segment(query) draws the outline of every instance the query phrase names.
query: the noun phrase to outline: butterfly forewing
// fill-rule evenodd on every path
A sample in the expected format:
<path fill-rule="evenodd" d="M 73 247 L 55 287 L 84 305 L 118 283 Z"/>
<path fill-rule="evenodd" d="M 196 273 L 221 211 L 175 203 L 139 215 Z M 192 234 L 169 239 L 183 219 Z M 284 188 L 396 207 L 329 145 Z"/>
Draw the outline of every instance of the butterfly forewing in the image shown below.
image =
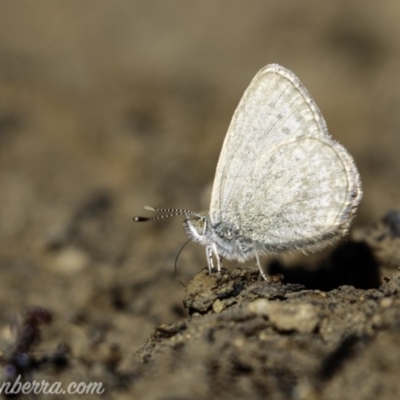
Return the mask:
<path fill-rule="evenodd" d="M 261 70 L 253 80 L 244 94 L 236 110 L 223 145 L 216 172 L 211 200 L 210 215 L 212 223 L 225 222 L 241 229 L 247 238 L 264 243 L 272 249 L 286 249 L 292 243 L 298 243 L 297 247 L 305 248 L 320 240 L 344 233 L 361 198 L 361 188 L 358 172 L 351 157 L 343 147 L 331 139 L 321 113 L 308 92 L 293 73 L 278 65 L 269 65 Z"/>

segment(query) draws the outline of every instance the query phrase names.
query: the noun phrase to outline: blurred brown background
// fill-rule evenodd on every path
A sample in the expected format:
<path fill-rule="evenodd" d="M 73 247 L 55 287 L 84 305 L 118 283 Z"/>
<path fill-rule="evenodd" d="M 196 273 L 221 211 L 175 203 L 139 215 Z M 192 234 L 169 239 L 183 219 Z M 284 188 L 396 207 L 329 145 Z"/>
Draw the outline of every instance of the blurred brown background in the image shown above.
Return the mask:
<path fill-rule="evenodd" d="M 364 196 L 355 224 L 367 224 L 400 205 L 400 3 L 395 0 L 366 1 L 356 0 L 283 2 L 278 0 L 245 2 L 236 0 L 189 2 L 98 0 L 92 2 L 72 1 L 2 1 L 0 5 L 0 303 L 2 321 L 7 321 L 10 312 L 18 312 L 31 305 L 42 305 L 55 311 L 59 320 L 71 321 L 79 315 L 89 326 L 107 326 L 105 335 L 110 342 L 125 343 L 130 352 L 140 347 L 156 325 L 181 318 L 183 289 L 176 281 L 173 269 L 174 258 L 186 238 L 178 219 L 151 224 L 134 225 L 131 217 L 142 213 L 143 204 L 201 210 L 208 208 L 207 188 L 212 181 L 220 149 L 233 112 L 246 87 L 259 69 L 269 63 L 279 63 L 295 72 L 310 92 L 321 109 L 333 137 L 342 143 L 355 158 L 363 180 Z M 190 244 L 181 260 L 181 276 L 188 279 L 206 264 L 202 251 Z"/>

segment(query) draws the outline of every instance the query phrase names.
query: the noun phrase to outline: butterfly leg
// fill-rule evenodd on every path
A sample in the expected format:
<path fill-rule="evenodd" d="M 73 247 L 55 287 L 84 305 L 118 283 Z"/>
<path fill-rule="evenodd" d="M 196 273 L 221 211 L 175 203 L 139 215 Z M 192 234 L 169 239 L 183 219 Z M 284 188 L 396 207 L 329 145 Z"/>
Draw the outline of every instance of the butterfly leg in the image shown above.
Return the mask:
<path fill-rule="evenodd" d="M 265 274 L 261 266 L 260 260 L 258 254 L 256 250 L 255 253 L 258 269 L 259 268 L 260 273 L 264 280 L 268 282 L 269 280 L 268 278 Z"/>
<path fill-rule="evenodd" d="M 214 254 L 216 258 L 217 262 L 217 270 L 219 274 L 221 271 L 222 264 L 221 260 L 222 260 L 218 253 L 217 247 L 216 244 L 213 244 L 213 248 Z"/>
<path fill-rule="evenodd" d="M 211 274 L 213 269 L 214 269 L 213 258 L 213 249 L 211 246 L 207 246 L 206 249 L 206 256 L 208 265 L 209 273 L 210 274 Z"/>
<path fill-rule="evenodd" d="M 218 253 L 217 247 L 214 243 L 212 246 L 207 246 L 206 249 L 206 255 L 208 264 L 209 274 L 211 274 L 214 267 L 213 257 L 214 255 L 217 261 L 217 271 L 220 272 L 222 267 L 222 263 L 221 260 L 222 260 Z"/>

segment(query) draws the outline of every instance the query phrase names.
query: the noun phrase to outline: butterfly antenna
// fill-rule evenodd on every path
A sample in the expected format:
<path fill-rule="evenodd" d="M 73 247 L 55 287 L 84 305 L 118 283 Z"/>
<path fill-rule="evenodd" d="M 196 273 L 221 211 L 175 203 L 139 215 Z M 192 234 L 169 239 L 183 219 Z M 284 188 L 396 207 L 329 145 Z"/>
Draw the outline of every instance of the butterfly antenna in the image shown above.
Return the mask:
<path fill-rule="evenodd" d="M 178 266 L 177 263 L 180 255 L 183 250 L 186 246 L 191 240 L 189 238 L 183 245 L 178 252 L 176 257 L 175 260 L 175 274 L 178 281 L 182 286 L 186 288 L 187 286 L 181 280 L 179 276 L 178 270 Z"/>
<path fill-rule="evenodd" d="M 158 213 L 164 213 L 163 215 L 159 215 L 152 217 L 145 217 L 139 216 L 133 217 L 133 221 L 136 222 L 144 222 L 163 219 L 181 215 L 197 215 L 197 213 L 192 211 L 181 209 L 171 209 L 157 208 L 149 206 L 145 206 L 144 209 L 147 211 Z"/>

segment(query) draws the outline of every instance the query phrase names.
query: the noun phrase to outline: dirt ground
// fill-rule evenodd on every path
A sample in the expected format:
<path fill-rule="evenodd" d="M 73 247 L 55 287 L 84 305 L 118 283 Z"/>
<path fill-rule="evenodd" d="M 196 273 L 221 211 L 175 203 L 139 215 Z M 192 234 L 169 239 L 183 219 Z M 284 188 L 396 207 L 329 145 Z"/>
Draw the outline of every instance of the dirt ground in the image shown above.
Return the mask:
<path fill-rule="evenodd" d="M 189 2 L 136 1 L 21 1 L 0 2 L 0 318 L 1 382 L 13 382 L 19 375 L 26 381 L 60 382 L 65 389 L 72 382 L 102 382 L 105 399 L 398 399 L 400 395 L 400 117 L 400 3 L 396 0 L 368 1 L 351 0 L 284 2 L 278 0 L 245 2 L 237 0 Z M 144 213 L 143 205 L 200 211 L 208 208 L 210 190 L 219 153 L 233 110 L 256 71 L 268 63 L 279 63 L 296 73 L 319 105 L 333 137 L 344 145 L 354 157 L 361 174 L 364 196 L 349 238 L 322 253 L 307 257 L 296 254 L 263 260 L 273 282 L 264 283 L 253 262 L 242 266 L 232 263 L 219 275 L 207 275 L 203 248 L 191 243 L 182 251 L 178 264 L 178 276 L 188 287 L 179 284 L 173 263 L 186 238 L 180 218 L 145 224 L 133 224 L 132 216 Z M 35 398 L 91 398 L 95 395 L 39 395 Z"/>

